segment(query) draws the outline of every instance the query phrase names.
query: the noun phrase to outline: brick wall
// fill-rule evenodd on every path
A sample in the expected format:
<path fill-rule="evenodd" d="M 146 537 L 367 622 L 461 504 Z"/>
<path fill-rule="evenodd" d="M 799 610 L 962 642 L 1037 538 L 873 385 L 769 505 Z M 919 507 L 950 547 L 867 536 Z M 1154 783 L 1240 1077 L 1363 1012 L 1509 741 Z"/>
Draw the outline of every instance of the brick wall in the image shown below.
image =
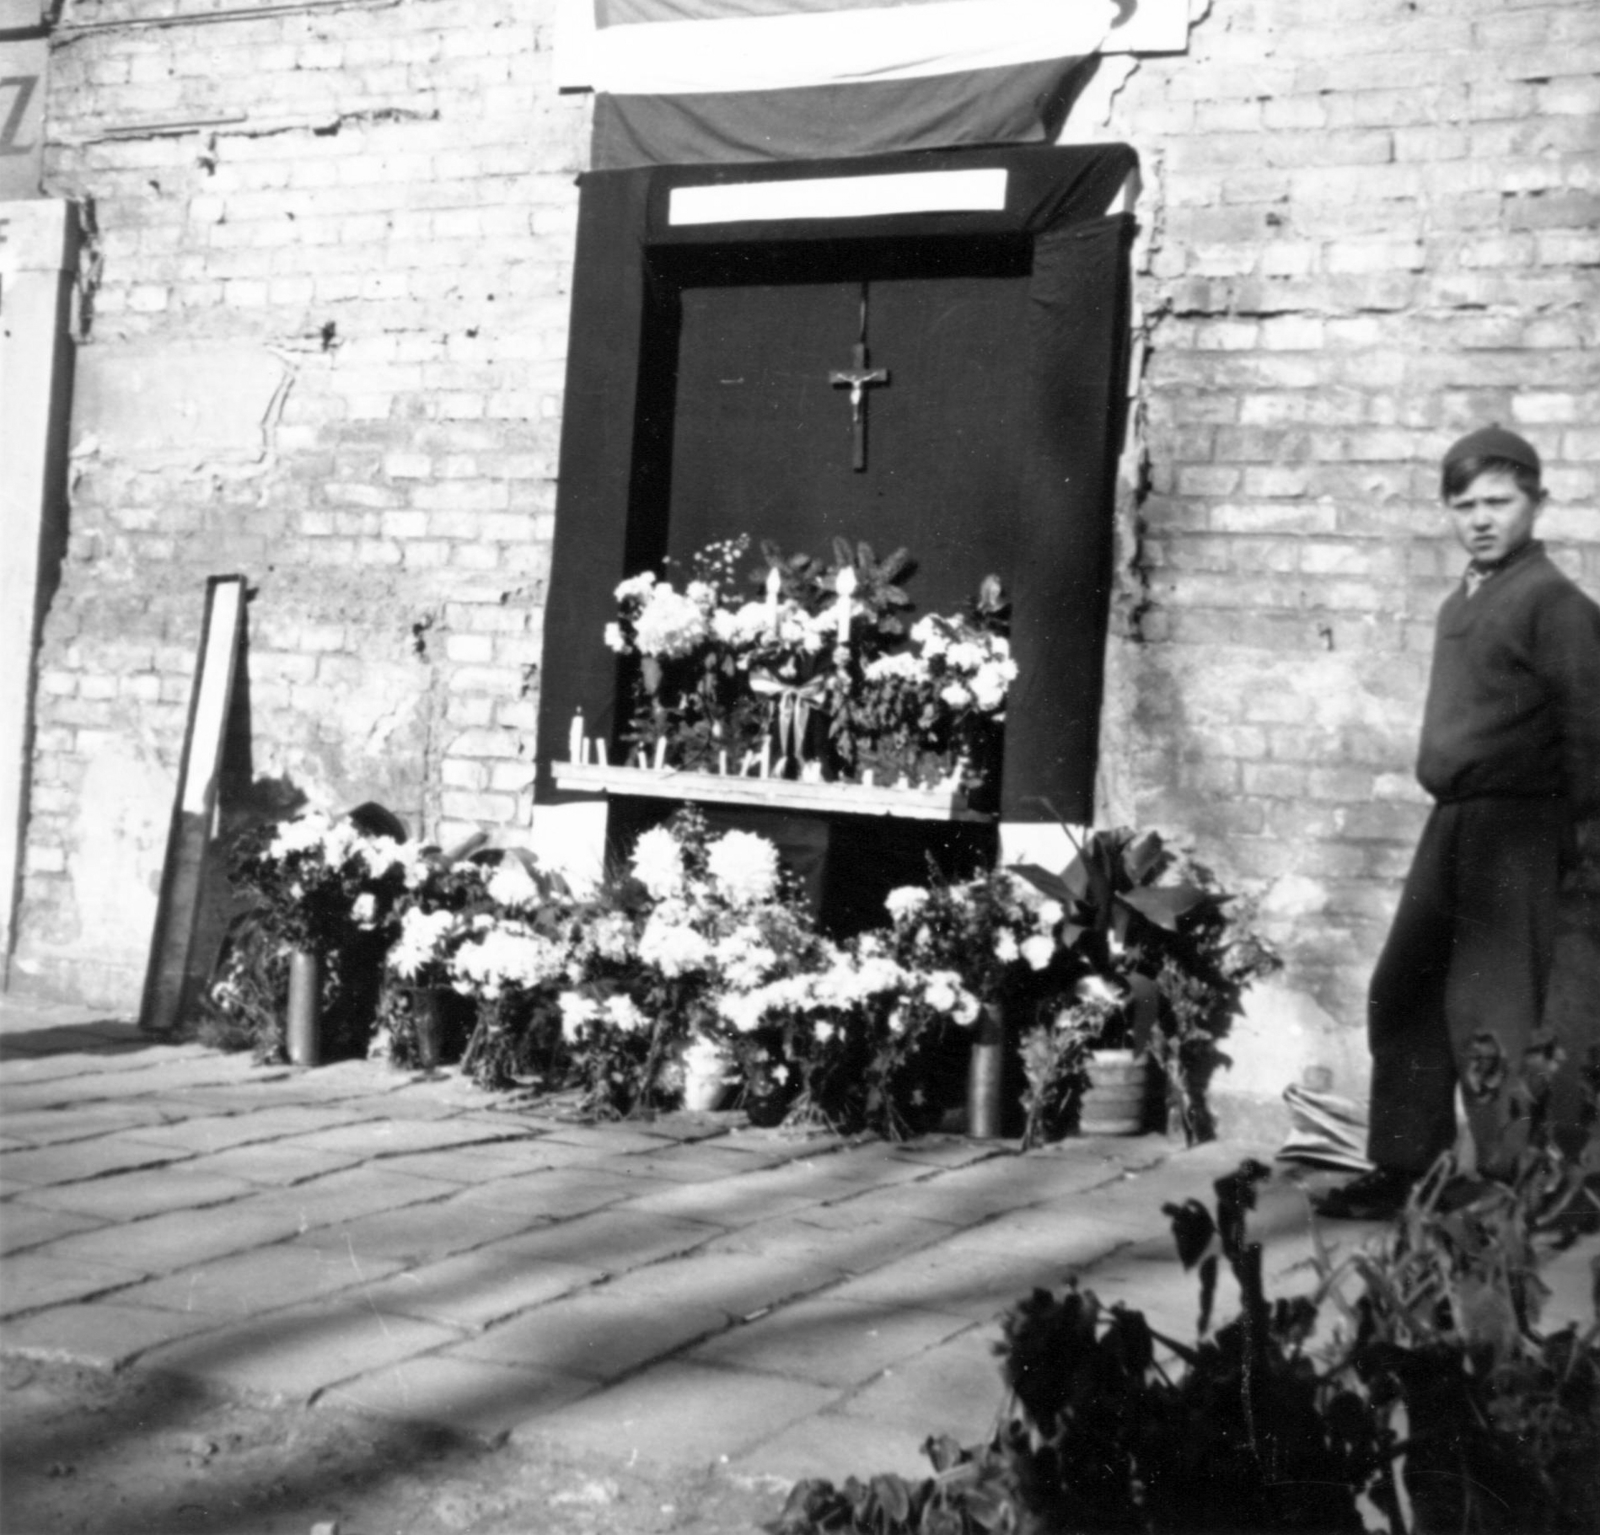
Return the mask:
<path fill-rule="evenodd" d="M 1289 954 L 1288 986 L 1313 999 L 1342 1036 L 1304 1054 L 1359 1067 L 1364 988 L 1426 808 L 1411 774 L 1435 610 L 1462 564 L 1437 507 L 1437 456 L 1457 434 L 1491 419 L 1516 427 L 1540 445 L 1554 501 L 1540 528 L 1565 568 L 1600 597 L 1600 353 L 1600 160 L 1600 10 L 1588 3 L 1509 4 L 1504 0 L 1213 0 L 1184 58 L 1143 59 L 1114 98 L 1100 130 L 1140 148 L 1147 182 L 1138 284 L 1147 340 L 1141 395 L 1147 482 L 1137 502 L 1137 567 L 1127 572 L 1107 734 L 1107 799 L 1123 815 L 1181 830 L 1230 883 L 1264 892 L 1266 920 Z"/>
<path fill-rule="evenodd" d="M 586 151 L 587 103 L 549 86 L 551 4 L 456 0 L 277 6 L 261 17 L 219 12 L 164 0 L 79 0 L 54 40 L 48 192 L 84 203 L 95 234 L 82 304 L 69 557 L 40 656 L 38 732 L 19 959 L 42 985 L 111 1001 L 138 997 L 207 574 L 241 570 L 250 577 L 248 688 L 256 777 L 337 808 L 375 797 L 441 834 L 480 822 L 525 824 L 563 375 L 576 176 Z"/>
<path fill-rule="evenodd" d="M 75 465 L 72 554 L 46 635 L 24 942 L 31 964 L 78 995 L 127 996 L 141 966 L 205 574 L 249 572 L 254 770 L 337 805 L 379 797 L 429 829 L 523 822 L 550 522 L 574 198 L 588 108 L 547 84 L 548 0 L 397 0 L 175 26 L 116 26 L 175 6 L 80 0 L 56 41 L 49 189 L 92 202 L 96 242 L 81 372 L 92 387 Z M 1155 825 L 1186 841 L 1230 883 L 1261 893 L 1265 921 L 1286 950 L 1299 1058 L 1359 1070 L 1361 993 L 1424 809 L 1409 776 L 1434 611 L 1455 566 L 1436 507 L 1433 463 L 1458 431 L 1492 417 L 1524 429 L 1545 450 L 1556 500 L 1545 529 L 1567 567 L 1600 593 L 1597 152 L 1600 139 L 1600 14 L 1588 0 L 1519 5 L 1512 0 L 1210 0 L 1183 56 L 1108 62 L 1068 133 L 1130 141 L 1145 163 L 1136 289 L 1145 344 L 1105 723 L 1104 816 Z M 130 425 L 131 402 L 173 401 L 175 426 Z M 119 891 L 120 947 L 105 943 L 106 890 Z"/>

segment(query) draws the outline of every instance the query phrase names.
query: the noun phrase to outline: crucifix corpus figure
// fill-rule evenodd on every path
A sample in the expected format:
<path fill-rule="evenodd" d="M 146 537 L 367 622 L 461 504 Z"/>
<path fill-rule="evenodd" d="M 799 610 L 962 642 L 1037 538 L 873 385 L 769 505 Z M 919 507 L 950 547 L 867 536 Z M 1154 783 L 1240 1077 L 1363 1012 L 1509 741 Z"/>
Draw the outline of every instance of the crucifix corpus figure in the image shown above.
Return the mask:
<path fill-rule="evenodd" d="M 888 385 L 890 376 L 888 369 L 869 367 L 866 340 L 867 295 L 863 284 L 860 314 L 860 338 L 852 347 L 852 364 L 849 368 L 829 371 L 829 383 L 835 387 L 849 387 L 852 422 L 852 467 L 854 471 L 864 471 L 866 467 L 866 390 L 873 385 Z"/>

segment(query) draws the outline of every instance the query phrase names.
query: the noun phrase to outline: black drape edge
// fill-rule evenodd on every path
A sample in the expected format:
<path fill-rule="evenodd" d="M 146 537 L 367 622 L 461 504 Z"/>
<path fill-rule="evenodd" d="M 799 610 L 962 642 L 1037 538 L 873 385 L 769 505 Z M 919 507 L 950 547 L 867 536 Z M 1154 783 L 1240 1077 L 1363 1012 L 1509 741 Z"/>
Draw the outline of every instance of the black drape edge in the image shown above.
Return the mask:
<path fill-rule="evenodd" d="M 1135 226 L 1132 216 L 1121 213 L 1053 232 L 1037 243 L 1029 300 L 1036 314 L 1027 364 L 1033 381 L 1031 442 L 1021 489 L 1020 525 L 1029 530 L 1029 560 L 1018 563 L 1013 585 L 1013 646 L 1019 674 L 1009 699 L 1000 816 L 1006 822 L 1092 821 L 1103 693 L 1105 632 L 1109 609 L 1116 463 L 1126 411 L 1127 328 L 1131 293 L 1128 252 Z"/>

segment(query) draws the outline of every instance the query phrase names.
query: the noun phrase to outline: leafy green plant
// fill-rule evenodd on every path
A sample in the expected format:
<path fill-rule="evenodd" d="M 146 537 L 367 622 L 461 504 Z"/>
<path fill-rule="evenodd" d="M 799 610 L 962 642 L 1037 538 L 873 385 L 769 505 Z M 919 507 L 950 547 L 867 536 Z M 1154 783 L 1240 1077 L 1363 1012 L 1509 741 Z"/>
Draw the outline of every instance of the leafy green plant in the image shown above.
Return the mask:
<path fill-rule="evenodd" d="M 1068 828 L 1076 854 L 1058 874 L 1028 863 L 1013 871 L 1061 907 L 1057 941 L 1067 953 L 1072 1003 L 1028 1047 L 1033 1105 L 1048 1104 L 1082 1060 L 1077 1042 L 1096 1048 L 1125 1048 L 1146 1054 L 1164 1074 L 1169 1122 L 1192 1143 L 1215 1134 L 1205 1091 L 1213 1070 L 1226 1062 L 1220 1043 L 1241 1011 L 1245 989 L 1253 979 L 1279 968 L 1279 957 L 1256 934 L 1209 870 L 1169 848 L 1158 833 L 1098 828 L 1080 839 Z"/>
<path fill-rule="evenodd" d="M 1600 1061 L 1584 1065 L 1584 1151 L 1570 1159 L 1554 1144 L 1547 1109 L 1561 1051 L 1550 1040 L 1536 1040 L 1518 1073 L 1506 1125 L 1520 1148 L 1509 1183 L 1479 1183 L 1446 1157 L 1420 1186 L 1386 1240 L 1340 1265 L 1319 1248 L 1316 1295 L 1269 1300 L 1248 1219 L 1267 1168 L 1249 1161 L 1215 1184 L 1215 1211 L 1194 1199 L 1166 1207 L 1181 1261 L 1201 1286 L 1196 1343 L 1186 1346 L 1153 1330 L 1141 1313 L 1101 1302 L 1072 1282 L 1061 1295 L 1038 1289 L 1005 1318 L 999 1350 L 1011 1396 L 989 1441 L 965 1451 L 929 1440 L 935 1475 L 919 1482 L 890 1477 L 798 1483 L 772 1529 L 775 1535 L 957 1535 L 1136 1531 L 1151 1535 L 1319 1535 L 1366 1530 L 1394 1535 L 1571 1535 L 1600 1529 L 1600 1322 L 1541 1331 L 1539 1261 L 1551 1247 L 1600 1228 L 1600 1145 L 1594 1112 Z M 1218 1277 L 1226 1264 L 1242 1297 L 1238 1316 L 1212 1331 Z M 1320 1312 L 1332 1302 L 1347 1326 L 1315 1346 Z"/>

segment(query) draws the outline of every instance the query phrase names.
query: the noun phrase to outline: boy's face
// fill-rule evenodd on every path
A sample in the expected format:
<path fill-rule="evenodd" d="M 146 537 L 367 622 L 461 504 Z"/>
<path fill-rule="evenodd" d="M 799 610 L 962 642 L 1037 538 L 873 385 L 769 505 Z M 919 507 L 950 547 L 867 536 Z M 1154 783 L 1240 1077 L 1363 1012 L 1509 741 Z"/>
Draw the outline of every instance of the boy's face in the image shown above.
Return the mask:
<path fill-rule="evenodd" d="M 1521 489 L 1508 471 L 1487 470 L 1477 475 L 1462 492 L 1447 498 L 1446 505 L 1458 540 L 1478 566 L 1492 566 L 1501 562 L 1530 542 L 1544 494 L 1532 495 Z"/>

